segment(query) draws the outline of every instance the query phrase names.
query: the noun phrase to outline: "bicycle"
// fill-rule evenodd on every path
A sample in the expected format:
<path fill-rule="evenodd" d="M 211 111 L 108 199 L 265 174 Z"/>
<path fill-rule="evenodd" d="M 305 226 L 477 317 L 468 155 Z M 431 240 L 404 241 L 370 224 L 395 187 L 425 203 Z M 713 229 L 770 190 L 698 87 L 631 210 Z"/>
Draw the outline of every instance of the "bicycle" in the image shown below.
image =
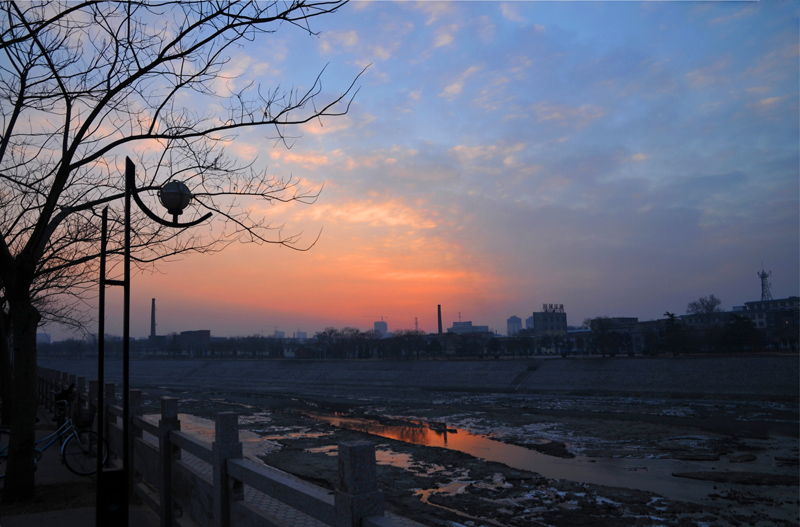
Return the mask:
<path fill-rule="evenodd" d="M 71 417 L 67 417 L 54 433 L 35 442 L 34 457 L 34 464 L 39 461 L 47 449 L 57 441 L 61 441 L 60 455 L 62 462 L 73 474 L 88 476 L 97 472 L 97 458 L 99 449 L 102 456 L 102 463 L 104 467 L 108 459 L 108 446 L 107 441 L 103 440 L 103 447 L 98 449 L 98 441 L 96 432 L 89 430 L 78 430 L 75 426 Z M 10 435 L 7 430 L 0 430 L 0 478 L 5 477 Z M 61 410 L 66 417 L 69 400 L 57 400 L 57 418 Z M 43 447 L 36 446 L 44 443 Z"/>

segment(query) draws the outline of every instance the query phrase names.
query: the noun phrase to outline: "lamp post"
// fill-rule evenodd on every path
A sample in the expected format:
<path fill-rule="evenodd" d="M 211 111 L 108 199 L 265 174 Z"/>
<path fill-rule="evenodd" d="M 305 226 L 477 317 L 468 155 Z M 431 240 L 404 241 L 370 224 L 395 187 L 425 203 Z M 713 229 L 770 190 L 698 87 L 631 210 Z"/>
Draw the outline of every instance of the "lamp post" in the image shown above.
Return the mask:
<path fill-rule="evenodd" d="M 130 466 L 130 413 L 129 390 L 130 340 L 130 274 L 131 230 L 131 198 L 150 219 L 163 226 L 182 229 L 198 225 L 212 216 L 211 212 L 194 221 L 179 223 L 178 218 L 194 197 L 187 186 L 180 181 L 170 181 L 157 192 L 161 203 L 173 217 L 171 222 L 164 220 L 153 212 L 142 202 L 135 184 L 135 164 L 126 156 L 124 210 L 124 268 L 122 281 L 106 279 L 107 206 L 103 211 L 101 241 L 99 313 L 98 336 L 98 441 L 102 446 L 104 434 L 103 412 L 104 376 L 104 338 L 105 286 L 110 285 L 123 286 L 123 370 L 122 374 L 123 414 L 122 418 L 123 440 L 121 469 L 103 471 L 102 456 L 98 456 L 96 500 L 96 526 L 101 527 L 119 526 L 127 527 L 129 523 L 128 504 L 133 473 Z M 110 477 L 104 482 L 106 475 Z M 107 489 L 103 483 L 108 483 Z"/>

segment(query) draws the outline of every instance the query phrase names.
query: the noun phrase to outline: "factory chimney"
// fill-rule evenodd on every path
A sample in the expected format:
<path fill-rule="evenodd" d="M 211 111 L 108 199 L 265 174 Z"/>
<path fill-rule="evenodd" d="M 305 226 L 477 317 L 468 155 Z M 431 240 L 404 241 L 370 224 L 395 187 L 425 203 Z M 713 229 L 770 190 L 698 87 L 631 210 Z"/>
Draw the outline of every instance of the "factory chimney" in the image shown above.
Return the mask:
<path fill-rule="evenodd" d="M 438 333 L 442 335 L 442 322 L 441 305 L 438 305 Z"/>
<path fill-rule="evenodd" d="M 150 335 L 153 339 L 156 335 L 156 313 L 155 298 L 152 299 L 151 316 L 151 328 Z"/>

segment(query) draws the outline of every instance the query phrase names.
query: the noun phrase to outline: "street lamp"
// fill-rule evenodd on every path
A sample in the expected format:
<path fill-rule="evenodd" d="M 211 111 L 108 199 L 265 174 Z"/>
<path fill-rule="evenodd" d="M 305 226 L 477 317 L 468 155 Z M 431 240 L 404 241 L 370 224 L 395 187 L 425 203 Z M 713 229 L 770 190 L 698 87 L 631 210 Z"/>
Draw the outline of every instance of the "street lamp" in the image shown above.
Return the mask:
<path fill-rule="evenodd" d="M 191 192 L 183 182 L 173 180 L 165 184 L 158 192 L 159 198 L 163 206 L 167 209 L 169 213 L 173 215 L 173 222 L 177 224 L 177 216 L 181 215 L 183 211 L 188 205 L 193 197 Z"/>
<path fill-rule="evenodd" d="M 129 522 L 128 503 L 130 485 L 132 478 L 129 438 L 130 414 L 129 387 L 130 339 L 130 276 L 131 228 L 131 197 L 135 200 L 138 206 L 150 219 L 163 226 L 182 229 L 198 225 L 212 216 L 211 212 L 194 221 L 179 223 L 178 218 L 193 199 L 192 193 L 184 183 L 173 180 L 164 185 L 158 192 L 161 203 L 173 217 L 171 222 L 164 220 L 153 212 L 142 202 L 135 184 L 135 164 L 126 156 L 125 182 L 124 261 L 124 277 L 123 281 L 106 279 L 107 211 L 107 207 L 103 210 L 101 239 L 100 280 L 98 335 L 98 444 L 103 445 L 104 428 L 103 417 L 104 373 L 104 335 L 105 289 L 106 285 L 122 286 L 124 290 L 123 299 L 123 375 L 122 383 L 123 401 L 123 427 L 122 469 L 115 471 L 108 471 L 116 481 L 108 481 L 108 488 L 104 488 L 103 481 L 102 455 L 98 455 L 97 485 L 96 494 L 96 523 L 98 527 L 111 525 L 127 527 Z M 104 492 L 116 495 L 114 505 L 102 497 Z"/>

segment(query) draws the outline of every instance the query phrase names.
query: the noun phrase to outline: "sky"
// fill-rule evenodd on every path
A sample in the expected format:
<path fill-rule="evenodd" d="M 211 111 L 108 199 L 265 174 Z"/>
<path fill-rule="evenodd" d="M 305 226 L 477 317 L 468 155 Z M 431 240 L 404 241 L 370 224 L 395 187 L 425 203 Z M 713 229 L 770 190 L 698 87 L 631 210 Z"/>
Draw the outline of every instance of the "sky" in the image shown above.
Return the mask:
<path fill-rule="evenodd" d="M 714 293 L 727 310 L 761 298 L 760 269 L 770 270 L 773 298 L 798 295 L 800 288 L 800 74 L 798 6 L 792 2 L 352 2 L 335 14 L 312 21 L 313 37 L 289 26 L 230 53 L 229 73 L 240 75 L 235 82 L 307 87 L 324 67 L 323 96 L 342 91 L 367 64 L 349 114 L 304 125 L 291 149 L 275 144 L 259 130 L 239 134 L 228 151 L 277 175 L 292 175 L 309 188 L 325 187 L 315 205 L 277 205 L 259 212 L 309 243 L 320 237 L 311 250 L 302 253 L 278 246 L 232 245 L 219 254 L 187 257 L 133 277 L 131 335 L 149 335 L 151 298 L 156 298 L 158 334 L 208 328 L 214 336 L 307 332 L 310 336 L 328 326 L 368 329 L 383 316 L 390 329 L 437 330 L 437 305 L 441 305 L 445 328 L 460 319 L 505 334 L 508 317 L 526 318 L 546 304 L 563 304 L 570 326 L 601 315 L 661 319 L 666 311 L 683 314 L 689 302 Z M 110 290 L 106 321 L 108 333 L 121 334 L 121 305 L 117 293 Z"/>

